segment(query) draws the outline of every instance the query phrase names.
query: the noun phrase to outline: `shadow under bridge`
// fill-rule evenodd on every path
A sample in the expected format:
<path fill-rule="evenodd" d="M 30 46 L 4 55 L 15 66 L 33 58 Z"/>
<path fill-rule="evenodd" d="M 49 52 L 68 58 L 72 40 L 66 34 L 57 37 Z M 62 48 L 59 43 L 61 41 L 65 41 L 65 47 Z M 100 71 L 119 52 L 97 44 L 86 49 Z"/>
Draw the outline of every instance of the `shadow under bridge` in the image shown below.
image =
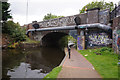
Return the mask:
<path fill-rule="evenodd" d="M 62 40 L 62 37 L 69 35 L 67 33 L 59 32 L 51 32 L 47 34 L 43 36 L 43 37 L 41 41 L 42 42 L 42 46 L 47 47 L 59 47 L 61 43 L 59 42 L 61 38 Z"/>

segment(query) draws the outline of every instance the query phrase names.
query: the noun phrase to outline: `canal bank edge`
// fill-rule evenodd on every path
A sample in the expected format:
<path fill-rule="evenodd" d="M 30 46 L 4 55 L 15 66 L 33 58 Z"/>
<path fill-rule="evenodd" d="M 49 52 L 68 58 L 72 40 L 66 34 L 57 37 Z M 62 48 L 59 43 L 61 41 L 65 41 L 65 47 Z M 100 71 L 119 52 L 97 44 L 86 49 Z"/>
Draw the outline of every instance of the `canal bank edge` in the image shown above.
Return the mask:
<path fill-rule="evenodd" d="M 65 57 L 64 58 L 60 64 L 59 66 L 63 66 L 63 64 L 68 54 L 67 49 L 68 48 L 64 48 Z"/>
<path fill-rule="evenodd" d="M 46 80 L 47 79 L 44 79 L 48 77 L 48 75 L 50 75 L 54 73 L 53 70 L 56 69 L 57 69 L 57 67 L 62 67 L 64 62 L 66 58 L 68 53 L 67 52 L 67 48 L 64 48 L 65 56 L 63 60 L 62 61 L 59 66 L 56 67 L 52 69 L 52 71 L 45 76 L 42 80 Z M 54 78 L 52 79 L 54 79 L 58 78 L 56 77 Z M 60 73 L 59 71 L 58 74 Z M 61 70 L 60 69 L 60 71 L 61 71 Z M 50 78 L 51 77 L 49 77 L 49 78 Z"/>
<path fill-rule="evenodd" d="M 17 46 L 20 48 L 34 48 L 41 47 L 39 43 L 21 43 Z"/>

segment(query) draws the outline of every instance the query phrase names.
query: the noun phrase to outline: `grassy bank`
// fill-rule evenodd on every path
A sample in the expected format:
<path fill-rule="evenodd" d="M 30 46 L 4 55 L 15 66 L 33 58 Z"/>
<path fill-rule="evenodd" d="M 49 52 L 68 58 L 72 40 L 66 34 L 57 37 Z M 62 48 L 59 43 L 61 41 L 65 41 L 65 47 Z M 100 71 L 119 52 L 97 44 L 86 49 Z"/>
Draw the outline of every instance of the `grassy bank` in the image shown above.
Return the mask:
<path fill-rule="evenodd" d="M 26 37 L 26 40 L 21 43 L 40 43 L 40 41 L 31 40 L 30 38 Z"/>
<path fill-rule="evenodd" d="M 25 44 L 35 44 L 33 43 L 38 44 L 41 42 L 39 41 L 32 40 L 29 38 L 27 36 L 25 41 L 23 41 L 15 42 L 11 44 L 8 45 L 8 48 L 13 49 L 18 48 L 17 45 L 18 47 L 20 43 Z"/>
<path fill-rule="evenodd" d="M 118 78 L 118 63 L 117 65 L 118 61 L 118 55 L 113 53 L 112 49 L 108 48 L 103 48 L 99 49 L 96 49 L 82 50 L 79 51 L 87 60 L 91 62 L 97 72 L 104 78 Z"/>
<path fill-rule="evenodd" d="M 43 80 L 56 80 L 57 77 L 62 68 L 62 66 L 57 66 L 59 67 L 54 68 L 51 72 L 44 77 Z"/>

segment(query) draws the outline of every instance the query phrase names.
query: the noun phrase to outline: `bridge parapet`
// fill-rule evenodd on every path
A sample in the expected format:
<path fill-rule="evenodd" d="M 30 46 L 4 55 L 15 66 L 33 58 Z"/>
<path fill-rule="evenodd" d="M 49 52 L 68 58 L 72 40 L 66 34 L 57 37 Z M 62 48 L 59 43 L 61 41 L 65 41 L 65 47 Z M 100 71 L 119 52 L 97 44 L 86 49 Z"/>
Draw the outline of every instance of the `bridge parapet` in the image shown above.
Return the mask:
<path fill-rule="evenodd" d="M 81 14 L 77 14 L 72 16 L 63 17 L 54 19 L 47 20 L 39 22 L 36 22 L 39 24 L 40 28 L 47 27 L 54 27 L 63 26 L 67 26 L 76 25 L 74 19 L 76 19 L 74 18 L 78 16 L 79 18 L 80 16 L 80 23 L 82 24 L 86 24 L 101 23 L 107 25 L 108 24 L 110 19 L 109 14 L 110 16 L 109 11 L 108 9 L 100 11 L 101 10 L 95 9 L 95 10 L 91 10 L 86 13 Z M 32 25 L 35 23 L 31 23 L 28 25 Z"/>
<path fill-rule="evenodd" d="M 53 19 L 48 20 L 40 22 L 37 23 L 41 26 L 39 27 L 53 27 L 62 26 L 75 25 L 75 24 L 74 20 L 75 16 L 67 16 L 69 17 L 64 17 Z"/>

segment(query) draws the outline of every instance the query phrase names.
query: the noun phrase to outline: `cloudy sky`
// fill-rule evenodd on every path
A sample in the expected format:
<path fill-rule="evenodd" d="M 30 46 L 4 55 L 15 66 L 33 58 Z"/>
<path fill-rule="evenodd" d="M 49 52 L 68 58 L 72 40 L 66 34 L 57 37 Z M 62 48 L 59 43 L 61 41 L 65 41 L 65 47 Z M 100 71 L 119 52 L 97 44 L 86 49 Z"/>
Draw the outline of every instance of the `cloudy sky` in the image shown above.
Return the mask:
<path fill-rule="evenodd" d="M 11 5 L 10 7 L 11 13 L 13 17 L 14 22 L 19 22 L 21 26 L 22 25 L 27 24 L 32 22 L 33 21 L 37 20 L 38 22 L 43 20 L 44 15 L 48 14 L 46 13 L 51 13 L 58 16 L 68 16 L 78 14 L 80 9 L 83 9 L 81 8 L 90 2 L 95 1 L 97 0 L 94 0 L 8 0 L 8 1 Z M 118 1 L 120 0 L 103 0 L 107 2 L 111 2 L 111 1 L 117 4 L 118 4 Z M 28 1 L 28 18 L 26 17 L 27 7 L 27 1 Z M 99 1 L 101 0 L 98 0 Z"/>

